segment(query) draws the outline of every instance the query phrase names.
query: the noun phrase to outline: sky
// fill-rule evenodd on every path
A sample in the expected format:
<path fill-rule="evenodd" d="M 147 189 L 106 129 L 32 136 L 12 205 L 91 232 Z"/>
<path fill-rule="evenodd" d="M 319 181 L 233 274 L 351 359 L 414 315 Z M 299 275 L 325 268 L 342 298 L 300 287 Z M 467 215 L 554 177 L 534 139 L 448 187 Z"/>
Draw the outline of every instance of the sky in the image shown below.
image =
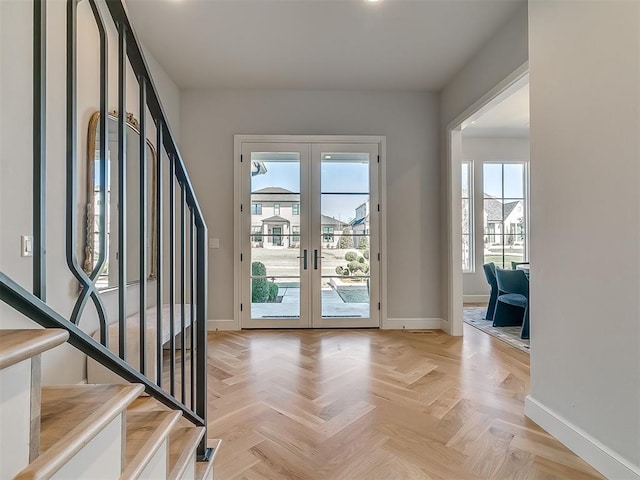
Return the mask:
<path fill-rule="evenodd" d="M 321 168 L 322 214 L 347 222 L 355 218 L 355 208 L 368 200 L 369 184 L 368 164 L 364 163 L 329 161 L 323 161 Z M 300 166 L 298 162 L 287 161 L 277 162 L 270 161 L 264 163 L 267 169 L 267 173 L 252 177 L 252 192 L 268 187 L 281 187 L 296 193 L 300 193 Z"/>

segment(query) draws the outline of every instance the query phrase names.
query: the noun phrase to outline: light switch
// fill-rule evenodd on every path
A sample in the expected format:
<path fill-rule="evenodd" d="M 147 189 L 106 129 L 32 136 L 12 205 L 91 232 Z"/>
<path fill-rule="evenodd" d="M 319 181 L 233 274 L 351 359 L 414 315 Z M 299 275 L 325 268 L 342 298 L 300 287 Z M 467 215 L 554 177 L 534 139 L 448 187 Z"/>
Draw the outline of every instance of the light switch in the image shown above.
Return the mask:
<path fill-rule="evenodd" d="M 209 248 L 212 249 L 217 249 L 220 247 L 220 243 L 219 238 L 210 238 L 209 241 Z"/>
<path fill-rule="evenodd" d="M 33 255 L 33 236 L 23 235 L 21 237 L 21 256 L 24 257 L 32 257 Z"/>

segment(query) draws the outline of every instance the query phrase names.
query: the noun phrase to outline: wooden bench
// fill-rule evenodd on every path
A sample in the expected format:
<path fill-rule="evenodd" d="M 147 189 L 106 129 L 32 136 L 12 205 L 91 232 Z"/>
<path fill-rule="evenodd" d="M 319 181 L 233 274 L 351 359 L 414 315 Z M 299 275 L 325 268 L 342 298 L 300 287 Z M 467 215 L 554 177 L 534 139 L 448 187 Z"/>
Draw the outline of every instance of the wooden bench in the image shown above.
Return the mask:
<path fill-rule="evenodd" d="M 156 333 L 157 319 L 156 306 L 146 309 L 146 376 L 155 381 L 156 377 Z M 126 361 L 134 368 L 140 370 L 140 315 L 137 313 L 126 318 Z M 93 384 L 110 383 L 127 383 L 124 379 L 91 358 L 87 356 L 87 383 Z M 162 343 L 165 349 L 169 348 L 170 334 L 170 306 L 166 303 L 162 308 Z M 174 304 L 174 315 L 175 349 L 181 348 L 181 329 L 182 325 L 181 318 L 181 304 Z M 108 325 L 108 346 L 111 351 L 118 354 L 119 322 Z M 190 304 L 184 304 L 186 330 L 189 335 L 191 326 Z M 91 336 L 99 341 L 99 330 Z M 190 345 L 188 338 L 184 348 L 188 349 Z"/>

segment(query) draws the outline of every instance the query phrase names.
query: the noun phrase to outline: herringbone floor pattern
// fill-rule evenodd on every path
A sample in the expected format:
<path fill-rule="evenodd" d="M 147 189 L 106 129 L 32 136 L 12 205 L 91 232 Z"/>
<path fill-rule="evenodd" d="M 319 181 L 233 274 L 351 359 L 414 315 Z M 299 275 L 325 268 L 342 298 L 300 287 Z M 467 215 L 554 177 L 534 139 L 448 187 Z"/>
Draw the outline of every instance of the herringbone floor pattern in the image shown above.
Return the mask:
<path fill-rule="evenodd" d="M 372 330 L 252 331 L 209 334 L 209 437 L 224 439 L 216 464 L 216 480 L 255 480 L 302 479 L 306 480 L 511 479 L 585 479 L 602 477 L 523 415 L 523 400 L 529 389 L 529 356 L 471 327 L 465 326 L 465 337 L 455 338 L 438 331 L 405 332 Z"/>

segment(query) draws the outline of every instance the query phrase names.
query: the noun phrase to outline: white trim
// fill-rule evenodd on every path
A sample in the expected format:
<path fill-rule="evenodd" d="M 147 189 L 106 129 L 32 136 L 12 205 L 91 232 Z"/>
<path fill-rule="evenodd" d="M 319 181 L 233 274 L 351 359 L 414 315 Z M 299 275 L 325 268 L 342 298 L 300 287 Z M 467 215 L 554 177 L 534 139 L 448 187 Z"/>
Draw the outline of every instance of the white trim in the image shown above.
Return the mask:
<path fill-rule="evenodd" d="M 238 181 L 241 177 L 241 165 L 240 161 L 243 143 L 305 143 L 312 144 L 317 143 L 378 144 L 378 150 L 380 157 L 379 177 L 378 182 L 379 186 L 378 197 L 380 206 L 379 225 L 380 264 L 379 277 L 380 288 L 379 295 L 380 306 L 379 319 L 380 325 L 384 325 L 387 319 L 387 225 L 386 210 L 387 204 L 386 185 L 386 136 L 380 135 L 367 136 L 362 135 L 253 135 L 235 134 L 234 139 L 234 279 L 234 327 L 227 329 L 236 330 L 241 330 L 241 318 L 240 305 L 242 301 L 242 275 L 240 257 L 242 251 L 241 218 L 239 214 L 239 210 L 242 203 L 242 191 Z M 212 327 L 212 322 L 220 322 L 209 320 L 208 329 Z M 230 325 L 225 320 L 223 326 Z"/>
<path fill-rule="evenodd" d="M 625 480 L 640 480 L 640 467 L 625 459 L 605 445 L 537 400 L 528 395 L 525 399 L 525 415 L 539 425 L 607 478 Z"/>
<path fill-rule="evenodd" d="M 388 318 L 382 325 L 381 329 L 390 330 L 401 330 L 405 329 L 409 330 L 420 329 L 442 329 L 443 325 L 443 320 L 439 318 Z"/>
<path fill-rule="evenodd" d="M 463 302 L 466 303 L 488 303 L 490 299 L 490 295 L 464 295 L 463 298 Z"/>
<path fill-rule="evenodd" d="M 506 98 L 528 81 L 528 61 L 520 66 L 504 79 L 465 110 L 447 125 L 445 133 L 446 171 L 446 233 L 448 286 L 446 308 L 446 317 L 449 322 L 442 325 L 450 335 L 459 336 L 463 331 L 463 274 L 461 266 L 461 187 L 460 183 L 462 155 L 462 129 L 481 116 L 494 105 Z"/>
<path fill-rule="evenodd" d="M 232 319 L 225 320 L 215 319 L 209 319 L 207 322 L 207 330 L 211 332 L 220 331 L 239 331 L 240 329 L 236 321 Z"/>

